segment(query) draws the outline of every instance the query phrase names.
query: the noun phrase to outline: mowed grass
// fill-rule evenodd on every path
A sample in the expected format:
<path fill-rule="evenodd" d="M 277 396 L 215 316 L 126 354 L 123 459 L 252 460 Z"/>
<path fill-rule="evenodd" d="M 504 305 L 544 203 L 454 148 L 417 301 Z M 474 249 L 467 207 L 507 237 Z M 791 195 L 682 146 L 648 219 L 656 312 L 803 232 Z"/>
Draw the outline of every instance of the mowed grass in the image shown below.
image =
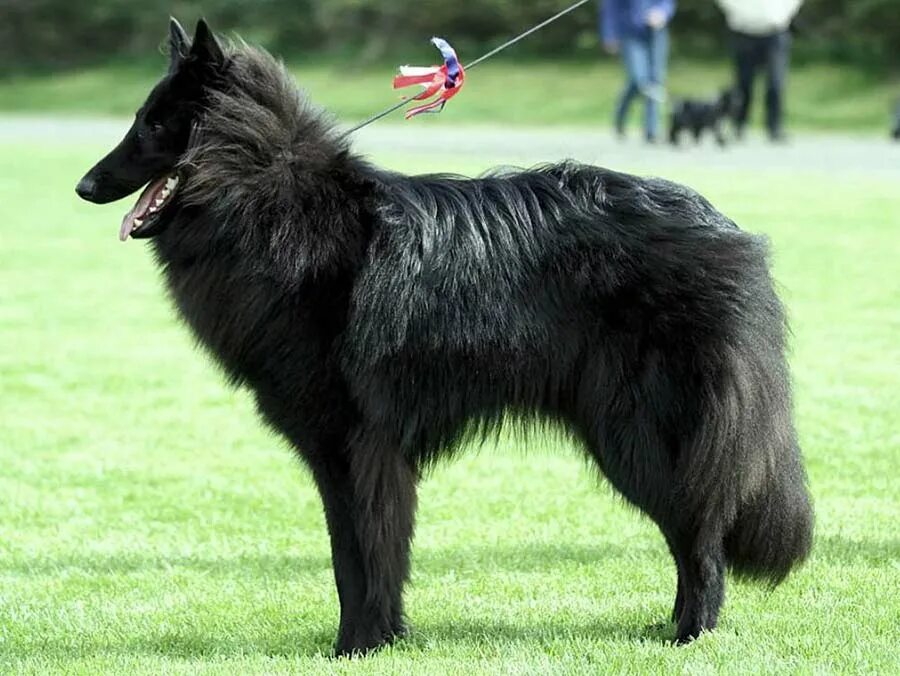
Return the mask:
<path fill-rule="evenodd" d="M 406 597 L 413 634 L 394 647 L 365 659 L 335 661 L 328 656 L 338 617 L 325 528 L 315 488 L 286 445 L 260 426 L 247 393 L 229 391 L 208 359 L 197 351 L 167 303 L 146 245 L 115 238 L 124 203 L 98 208 L 76 201 L 72 186 L 104 148 L 0 145 L 0 603 L 0 670 L 21 673 L 367 673 L 386 674 L 711 673 L 900 673 L 897 642 L 900 623 L 900 391 L 899 198 L 893 177 L 708 171 L 700 168 L 657 172 L 693 184 L 745 228 L 772 236 L 778 280 L 791 312 L 798 421 L 817 509 L 816 549 L 809 563 L 775 591 L 731 581 L 720 630 L 683 649 L 666 644 L 674 629 L 665 624 L 674 595 L 675 571 L 656 527 L 621 502 L 585 465 L 575 450 L 552 436 L 521 444 L 510 438 L 440 469 L 422 484 L 412 580 Z M 425 166 L 410 156 L 379 159 L 399 169 L 414 171 Z M 474 173 L 484 166 L 456 161 L 440 167 Z"/>
<path fill-rule="evenodd" d="M 604 128 L 611 125 L 612 112 L 623 83 L 623 71 L 617 59 L 599 57 L 594 61 L 519 61 L 512 55 L 497 58 L 471 72 L 464 93 L 453 100 L 444 113 L 449 122 L 525 125 L 579 125 Z M 166 69 L 163 56 L 143 63 L 114 63 L 103 67 L 43 74 L 22 74 L 0 78 L 0 111 L 86 115 L 130 115 Z M 886 75 L 846 65 L 803 64 L 793 67 L 787 97 L 790 127 L 819 130 L 862 131 L 888 135 L 891 105 L 898 92 Z M 306 61 L 292 62 L 291 70 L 316 101 L 348 123 L 363 120 L 399 99 L 390 84 L 398 64 L 390 63 Z M 725 60 L 701 62 L 675 58 L 670 65 L 669 89 L 672 96 L 713 97 L 732 81 L 731 64 Z M 433 62 L 436 52 L 426 43 L 411 47 L 407 61 L 426 65 Z M 758 81 L 754 109 L 757 118 L 762 119 L 764 80 Z M 403 120 L 398 113 L 388 121 Z"/>

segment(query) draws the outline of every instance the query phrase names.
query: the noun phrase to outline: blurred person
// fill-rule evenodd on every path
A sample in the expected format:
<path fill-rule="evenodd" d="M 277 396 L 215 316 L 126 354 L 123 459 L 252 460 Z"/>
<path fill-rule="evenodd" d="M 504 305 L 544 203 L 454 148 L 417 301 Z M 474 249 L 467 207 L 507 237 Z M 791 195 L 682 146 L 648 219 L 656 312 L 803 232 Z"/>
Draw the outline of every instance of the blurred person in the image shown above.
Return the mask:
<path fill-rule="evenodd" d="M 898 99 L 894 106 L 893 119 L 893 123 L 891 135 L 894 140 L 900 140 L 900 99 Z"/>
<path fill-rule="evenodd" d="M 784 92 L 789 64 L 791 42 L 790 25 L 802 5 L 803 0 L 715 0 L 724 14 L 731 33 L 736 69 L 736 82 L 741 98 L 736 118 L 736 132 L 739 138 L 743 136 L 751 106 L 754 80 L 758 68 L 764 67 L 767 74 L 766 105 L 766 126 L 770 140 L 776 142 L 785 141 L 784 124 Z"/>
<path fill-rule="evenodd" d="M 618 137 L 624 137 L 627 118 L 631 103 L 639 95 L 645 99 L 644 133 L 647 141 L 653 143 L 658 140 L 660 129 L 660 109 L 664 96 L 664 87 L 669 49 L 668 25 L 675 12 L 675 0 L 601 0 L 600 31 L 604 47 L 611 54 L 621 53 L 627 81 L 616 108 L 614 123 Z"/>

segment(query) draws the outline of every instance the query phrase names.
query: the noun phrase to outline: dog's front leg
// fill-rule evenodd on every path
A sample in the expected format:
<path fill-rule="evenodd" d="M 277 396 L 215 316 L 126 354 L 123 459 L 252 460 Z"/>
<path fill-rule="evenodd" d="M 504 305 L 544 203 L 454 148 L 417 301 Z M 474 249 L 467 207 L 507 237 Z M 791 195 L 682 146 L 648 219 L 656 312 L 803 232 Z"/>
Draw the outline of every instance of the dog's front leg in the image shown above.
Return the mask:
<path fill-rule="evenodd" d="M 352 635 L 359 620 L 362 616 L 366 595 L 366 580 L 361 551 L 356 534 L 356 527 L 353 515 L 355 501 L 349 461 L 344 448 L 339 447 L 330 449 L 331 453 L 327 456 L 309 460 L 322 500 L 331 543 L 332 560 L 340 607 L 340 626 L 335 650 L 341 651 L 342 637 Z"/>
<path fill-rule="evenodd" d="M 673 122 L 670 128 L 669 139 L 671 145 L 676 146 L 680 145 L 680 139 L 681 127 L 677 123 Z"/>
<path fill-rule="evenodd" d="M 352 541 L 343 532 L 337 539 L 335 569 L 339 590 L 341 586 L 340 561 L 348 564 L 344 583 L 347 599 L 342 598 L 341 624 L 336 644 L 337 655 L 362 654 L 387 644 L 405 633 L 402 602 L 403 587 L 408 576 L 410 549 L 413 532 L 416 500 L 416 472 L 395 446 L 381 443 L 361 435 L 349 446 L 350 480 L 347 488 L 352 495 L 350 509 Z M 349 553 L 344 557 L 345 542 Z"/>

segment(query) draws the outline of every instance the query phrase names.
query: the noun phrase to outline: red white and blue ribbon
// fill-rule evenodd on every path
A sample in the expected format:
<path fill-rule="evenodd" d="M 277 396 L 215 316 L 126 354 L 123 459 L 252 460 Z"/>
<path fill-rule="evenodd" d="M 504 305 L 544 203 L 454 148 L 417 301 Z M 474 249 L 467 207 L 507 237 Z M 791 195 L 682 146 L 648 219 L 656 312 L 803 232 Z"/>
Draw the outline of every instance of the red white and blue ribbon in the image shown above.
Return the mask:
<path fill-rule="evenodd" d="M 460 91 L 465 81 L 465 71 L 452 46 L 445 39 L 433 37 L 431 42 L 440 52 L 444 61 L 443 65 L 426 67 L 400 66 L 400 74 L 393 79 L 393 89 L 399 89 L 416 85 L 423 87 L 423 91 L 411 99 L 428 102 L 410 109 L 405 114 L 406 120 L 422 113 L 439 113 L 449 100 Z"/>
<path fill-rule="evenodd" d="M 455 51 L 447 41 L 436 37 L 430 41 L 441 51 L 444 62 L 442 66 L 420 67 L 404 66 L 400 68 L 400 74 L 394 78 L 393 84 L 394 90 L 416 85 L 423 86 L 423 92 L 411 98 L 406 97 L 384 110 L 373 115 L 345 131 L 345 137 L 381 119 L 405 106 L 411 101 L 428 101 L 407 111 L 405 117 L 409 119 L 422 113 L 440 112 L 449 100 L 459 92 L 465 82 L 466 70 L 470 70 L 485 61 L 584 5 L 593 0 L 575 0 L 574 4 L 502 44 L 464 66 L 460 62 Z"/>

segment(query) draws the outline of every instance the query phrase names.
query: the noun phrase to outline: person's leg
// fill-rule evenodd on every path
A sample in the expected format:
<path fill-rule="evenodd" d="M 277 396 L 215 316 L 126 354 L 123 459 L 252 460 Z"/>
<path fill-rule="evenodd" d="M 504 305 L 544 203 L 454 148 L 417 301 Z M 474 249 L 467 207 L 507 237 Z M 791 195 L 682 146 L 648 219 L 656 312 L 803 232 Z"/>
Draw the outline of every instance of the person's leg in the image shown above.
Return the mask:
<path fill-rule="evenodd" d="M 624 136 L 628 112 L 632 102 L 639 92 L 641 84 L 646 78 L 646 48 L 642 41 L 633 37 L 626 37 L 621 43 L 621 55 L 626 74 L 627 81 L 616 108 L 615 119 L 615 127 L 617 135 Z"/>
<path fill-rule="evenodd" d="M 755 38 L 736 32 L 732 32 L 732 40 L 735 63 L 735 69 L 736 83 L 740 98 L 735 115 L 735 129 L 738 139 L 742 137 L 746 126 L 752 104 L 753 84 L 756 62 Z"/>
<path fill-rule="evenodd" d="M 784 88 L 786 83 L 790 52 L 791 36 L 787 30 L 769 37 L 766 44 L 767 87 L 766 98 L 766 116 L 767 128 L 770 139 L 777 141 L 784 138 L 783 124 L 784 108 Z"/>
<path fill-rule="evenodd" d="M 642 92 L 646 99 L 645 122 L 645 132 L 647 141 L 656 141 L 659 135 L 661 105 L 664 97 L 669 49 L 669 36 L 667 28 L 650 31 L 648 43 L 648 57 L 647 61 L 648 71 L 647 82 Z"/>

